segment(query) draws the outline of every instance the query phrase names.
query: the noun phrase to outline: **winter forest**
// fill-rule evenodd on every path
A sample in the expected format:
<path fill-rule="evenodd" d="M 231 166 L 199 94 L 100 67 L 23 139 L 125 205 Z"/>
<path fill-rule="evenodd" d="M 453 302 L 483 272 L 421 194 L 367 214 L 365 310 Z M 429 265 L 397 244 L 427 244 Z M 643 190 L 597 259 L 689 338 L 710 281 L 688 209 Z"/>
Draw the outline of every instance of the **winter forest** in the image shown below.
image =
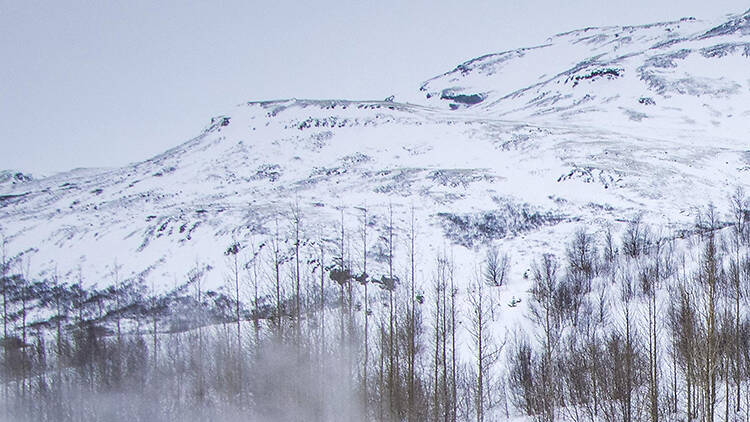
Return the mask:
<path fill-rule="evenodd" d="M 503 325 L 504 315 L 522 299 L 502 304 L 496 297 L 509 275 L 512 251 L 503 248 L 502 241 L 474 248 L 475 262 L 459 267 L 450 248 L 428 253 L 419 240 L 420 223 L 412 216 L 406 228 L 393 225 L 393 209 L 375 223 L 366 208 L 341 209 L 341 220 L 326 227 L 308 226 L 299 205 L 292 205 L 269 224 L 271 230 L 248 241 L 226 245 L 225 285 L 211 290 L 202 285 L 206 266 L 198 260 L 170 290 L 157 289 L 148 274 L 124 278 L 114 261 L 109 279 L 94 283 L 82 274 L 38 274 L 32 263 L 33 251 L 2 250 L 2 350 L 0 419 L 8 421 L 298 421 L 484 421 L 507 420 L 572 421 L 747 420 L 750 409 L 750 318 L 747 311 L 750 291 L 750 201 L 738 189 L 723 213 L 711 204 L 701 209 L 692 229 L 673 233 L 634 218 L 616 231 L 607 226 L 596 236 L 591 227 L 581 227 L 565 241 L 564 255 L 541 254 L 523 275 L 528 292 L 523 324 Z M 428 261 L 432 262 L 420 278 L 416 266 Z"/>
<path fill-rule="evenodd" d="M 159 2 L 4 2 L 0 8 L 0 81 L 0 422 L 750 422 L 750 10 L 740 0 L 677 2 L 350 2 L 321 2 Z"/>

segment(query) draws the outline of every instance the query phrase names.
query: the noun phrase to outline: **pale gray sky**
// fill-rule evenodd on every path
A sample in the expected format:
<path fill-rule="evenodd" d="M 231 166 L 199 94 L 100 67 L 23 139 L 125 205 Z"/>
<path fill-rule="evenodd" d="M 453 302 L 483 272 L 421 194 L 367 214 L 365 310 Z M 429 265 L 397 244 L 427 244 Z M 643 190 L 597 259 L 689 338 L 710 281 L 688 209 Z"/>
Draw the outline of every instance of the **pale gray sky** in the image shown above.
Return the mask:
<path fill-rule="evenodd" d="M 309 98 L 381 99 L 391 94 L 417 89 L 422 81 L 443 72 L 468 59 L 489 53 L 538 44 L 554 33 L 590 26 L 639 24 L 694 16 L 705 20 L 747 10 L 746 0 L 645 0 L 609 1 L 596 0 L 454 1 L 410 1 L 404 0 L 350 1 L 136 1 L 0 0 L 0 167 L 47 174 L 77 167 L 116 166 L 147 158 L 194 137 L 213 115 L 219 114 L 244 101 L 293 97 Z"/>

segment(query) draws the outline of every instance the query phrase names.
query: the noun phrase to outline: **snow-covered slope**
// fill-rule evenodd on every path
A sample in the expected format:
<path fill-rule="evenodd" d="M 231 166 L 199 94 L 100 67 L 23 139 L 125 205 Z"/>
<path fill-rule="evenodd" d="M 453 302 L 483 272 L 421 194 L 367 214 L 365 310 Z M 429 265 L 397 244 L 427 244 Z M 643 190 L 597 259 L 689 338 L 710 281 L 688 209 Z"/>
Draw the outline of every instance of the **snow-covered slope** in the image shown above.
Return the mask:
<path fill-rule="evenodd" d="M 512 278 L 518 280 L 534 256 L 563 247 L 554 240 L 584 225 L 593 231 L 643 212 L 648 220 L 678 228 L 693 221 L 695 207 L 712 201 L 722 206 L 734 186 L 750 183 L 750 72 L 750 11 L 721 23 L 706 23 L 691 19 L 634 27 L 589 28 L 558 35 L 544 45 L 481 57 L 424 83 L 417 92 L 420 103 L 290 100 L 246 103 L 215 118 L 198 137 L 147 161 L 115 169 L 80 169 L 45 178 L 0 183 L 0 225 L 11 253 L 30 250 L 32 268 L 74 275 L 79 267 L 89 282 L 107 283 L 107 274 L 116 260 L 128 275 L 146 273 L 153 282 L 169 287 L 199 260 L 216 268 L 207 280 L 218 285 L 224 281 L 224 251 L 232 241 L 261 240 L 279 225 L 281 232 L 288 230 L 288 214 L 293 203 L 301 205 L 305 238 L 333 237 L 342 206 L 349 229 L 356 229 L 359 212 L 355 207 L 368 206 L 374 230 L 384 230 L 390 203 L 398 226 L 406 228 L 412 206 L 419 222 L 421 243 L 427 251 L 450 246 L 469 263 L 474 250 L 497 241 L 515 257 Z M 373 241 L 373 256 L 383 246 Z"/>
<path fill-rule="evenodd" d="M 690 17 L 672 22 L 626 27 L 587 28 L 554 36 L 542 45 L 489 55 L 465 62 L 451 71 L 425 82 L 420 89 L 427 104 L 447 109 L 470 108 L 474 113 L 502 118 L 572 122 L 603 127 L 653 127 L 696 131 L 700 133 L 730 135 L 746 129 L 750 110 L 750 79 L 747 74 L 750 57 L 750 11 L 730 18 L 725 22 L 702 22 Z"/>

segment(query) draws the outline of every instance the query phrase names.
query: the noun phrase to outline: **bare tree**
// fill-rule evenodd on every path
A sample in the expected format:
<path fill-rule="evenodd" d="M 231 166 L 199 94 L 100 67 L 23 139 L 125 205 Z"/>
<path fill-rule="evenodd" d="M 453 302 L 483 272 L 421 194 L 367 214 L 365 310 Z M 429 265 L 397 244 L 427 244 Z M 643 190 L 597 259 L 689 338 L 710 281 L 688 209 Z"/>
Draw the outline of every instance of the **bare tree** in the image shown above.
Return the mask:
<path fill-rule="evenodd" d="M 281 275 L 281 266 L 283 265 L 284 261 L 281 248 L 281 240 L 279 234 L 278 219 L 275 219 L 275 229 L 273 237 L 270 238 L 272 258 L 273 274 L 274 279 L 275 307 L 274 321 L 275 323 L 275 336 L 280 339 L 283 334 L 283 317 L 282 298 Z"/>
<path fill-rule="evenodd" d="M 323 235 L 319 236 L 318 247 L 318 263 L 320 271 L 320 293 L 319 291 L 320 299 L 319 307 L 320 317 L 320 341 L 321 345 L 320 350 L 322 355 L 326 353 L 326 335 L 325 312 L 325 276 L 326 272 L 325 255 L 325 245 Z"/>
<path fill-rule="evenodd" d="M 700 218 L 698 225 L 704 236 L 704 247 L 699 271 L 697 275 L 699 284 L 704 288 L 703 326 L 705 338 L 704 343 L 701 349 L 703 362 L 701 370 L 702 374 L 702 384 L 707 422 L 713 422 L 714 418 L 717 389 L 716 383 L 721 359 L 721 351 L 718 345 L 717 312 L 717 302 L 719 285 L 721 281 L 721 275 L 719 250 L 715 233 L 718 227 L 714 208 L 710 205 L 705 215 Z"/>
<path fill-rule="evenodd" d="M 505 284 L 506 278 L 510 268 L 510 256 L 507 252 L 500 254 L 499 250 L 494 246 L 487 249 L 483 274 L 485 282 L 491 286 L 501 286 Z"/>
<path fill-rule="evenodd" d="M 557 274 L 558 268 L 557 258 L 550 254 L 544 254 L 539 262 L 535 262 L 532 266 L 533 275 L 532 298 L 530 309 L 532 318 L 542 329 L 542 344 L 544 352 L 539 363 L 538 373 L 540 380 L 538 389 L 541 401 L 536 405 L 544 420 L 551 421 L 555 418 L 555 394 L 557 379 L 553 362 L 553 358 L 559 339 L 556 333 L 560 325 L 562 311 L 559 304 L 560 281 Z"/>
<path fill-rule="evenodd" d="M 412 205 L 410 217 L 410 229 L 408 235 L 409 266 L 410 270 L 409 284 L 408 321 L 407 327 L 408 331 L 407 360 L 407 409 L 409 421 L 413 421 L 415 417 L 416 392 L 415 389 L 416 368 L 417 340 L 417 318 L 416 314 L 417 310 L 415 268 L 415 262 L 416 252 L 415 248 L 416 236 L 416 223 L 414 209 Z M 393 236 L 393 214 L 392 205 L 389 205 L 389 217 L 388 238 L 387 242 L 389 247 L 389 271 L 392 272 Z"/>
<path fill-rule="evenodd" d="M 748 219 L 750 219 L 750 203 L 741 187 L 738 187 L 732 196 L 730 202 L 731 206 L 732 228 L 731 244 L 732 254 L 730 261 L 729 277 L 731 281 L 735 310 L 733 353 L 733 370 L 736 393 L 735 411 L 740 413 L 741 407 L 742 373 L 742 349 L 740 341 L 741 335 L 741 302 L 744 292 L 741 266 L 743 252 L 748 241 Z"/>
<path fill-rule="evenodd" d="M 455 264 L 452 254 L 448 265 L 448 269 L 450 296 L 450 327 L 451 349 L 451 390 L 450 422 L 456 422 L 457 418 L 457 408 L 458 404 L 457 393 L 457 383 L 456 332 L 456 300 L 457 290 L 455 286 Z"/>
<path fill-rule="evenodd" d="M 441 383 L 439 377 L 441 365 L 445 363 L 441 361 L 441 340 L 445 334 L 442 330 L 441 317 L 445 311 L 442 306 L 442 298 L 445 287 L 445 270 L 442 259 L 438 256 L 437 271 L 433 278 L 433 292 L 434 296 L 433 323 L 434 340 L 433 371 L 434 376 L 433 381 L 433 420 L 438 421 L 441 413 L 441 398 L 439 394 Z"/>
<path fill-rule="evenodd" d="M 643 255 L 648 253 L 650 238 L 650 233 L 648 227 L 644 225 L 641 220 L 641 216 L 637 216 L 634 220 L 629 223 L 622 237 L 622 249 L 624 254 L 632 258 L 638 258 Z"/>
<path fill-rule="evenodd" d="M 611 226 L 607 226 L 604 236 L 604 240 L 602 249 L 601 270 L 610 275 L 613 271 L 619 252 L 616 245 L 616 242 L 613 235 Z"/>
<path fill-rule="evenodd" d="M 368 220 L 366 207 L 361 207 L 362 215 L 362 229 L 361 233 L 362 241 L 362 273 L 357 277 L 357 281 L 364 287 L 364 308 L 363 312 L 364 328 L 364 357 L 362 367 L 362 371 L 364 410 L 365 421 L 369 419 L 369 403 L 368 380 L 369 348 L 369 317 L 370 313 L 368 292 L 369 276 L 367 272 L 367 234 Z"/>
<path fill-rule="evenodd" d="M 300 282 L 301 284 L 300 263 L 301 233 L 301 223 L 302 217 L 298 198 L 291 207 L 291 214 L 292 234 L 294 242 L 294 261 L 295 265 L 294 274 L 294 313 L 293 318 L 295 326 L 295 340 L 298 345 L 300 341 L 301 331 L 301 299 Z"/>
<path fill-rule="evenodd" d="M 242 397 L 243 374 L 242 355 L 241 317 L 240 277 L 240 269 L 238 256 L 242 246 L 239 241 L 234 240 L 230 246 L 226 249 L 224 254 L 229 258 L 231 275 L 230 280 L 232 289 L 234 294 L 234 317 L 236 324 L 236 349 L 235 354 L 236 366 L 236 370 L 238 397 Z"/>
<path fill-rule="evenodd" d="M 495 287 L 499 287 L 505 284 L 507 275 L 510 270 L 510 255 L 506 252 L 501 254 L 494 245 L 487 249 L 483 269 L 482 267 L 484 281 L 488 286 Z M 491 318 L 495 320 L 495 307 L 496 296 L 500 294 L 493 289 L 488 296 L 490 313 Z"/>
<path fill-rule="evenodd" d="M 473 342 L 476 361 L 475 404 L 476 418 L 477 422 L 484 422 L 487 409 L 493 405 L 487 401 L 488 392 L 495 387 L 492 381 L 492 369 L 499 356 L 502 346 L 497 344 L 492 334 L 490 316 L 484 282 L 480 281 L 478 274 L 469 291 L 468 299 L 471 310 L 468 330 Z"/>
<path fill-rule="evenodd" d="M 697 381 L 697 352 L 698 346 L 697 315 L 695 303 L 690 287 L 684 280 L 681 285 L 677 286 L 673 295 L 669 312 L 669 320 L 675 351 L 675 360 L 682 368 L 685 383 L 686 411 L 689 421 L 695 416 L 694 410 L 697 404 L 693 399 Z M 675 391 L 675 401 L 677 392 Z"/>
<path fill-rule="evenodd" d="M 635 388 L 635 374 L 636 368 L 635 359 L 635 328 L 633 322 L 632 304 L 636 292 L 633 277 L 627 273 L 621 275 L 620 296 L 622 306 L 623 336 L 613 336 L 610 341 L 610 349 L 613 357 L 612 366 L 620 364 L 623 370 L 615 370 L 616 378 L 621 381 L 617 384 L 614 396 L 620 398 L 623 421 L 628 422 L 633 421 L 633 405 L 632 401 Z M 640 256 L 640 252 L 634 256 Z"/>
<path fill-rule="evenodd" d="M 542 328 L 544 337 L 543 342 L 544 352 L 547 358 L 551 359 L 552 353 L 557 341 L 554 335 L 559 325 L 559 313 L 556 306 L 556 296 L 558 291 L 559 281 L 557 274 L 558 268 L 558 264 L 556 259 L 553 255 L 545 254 L 542 257 L 540 262 L 535 262 L 532 267 L 533 277 L 532 296 L 533 300 L 530 310 L 533 318 Z"/>
<path fill-rule="evenodd" d="M 255 241 L 251 240 L 249 244 L 249 256 L 246 258 L 244 267 L 248 274 L 248 281 L 252 296 L 252 305 L 253 309 L 252 314 L 254 338 L 254 346 L 257 353 L 260 346 L 260 342 L 261 320 L 264 314 L 261 310 L 261 285 L 260 268 L 262 261 L 262 251 L 266 244 L 256 245 Z"/>
<path fill-rule="evenodd" d="M 646 298 L 647 304 L 647 311 L 646 316 L 648 339 L 648 381 L 649 409 L 650 417 L 652 422 L 657 422 L 659 417 L 659 360 L 658 355 L 659 349 L 657 332 L 657 313 L 658 311 L 656 298 L 661 276 L 660 269 L 660 244 L 658 241 L 654 256 L 654 266 L 643 265 L 639 275 L 642 292 Z"/>

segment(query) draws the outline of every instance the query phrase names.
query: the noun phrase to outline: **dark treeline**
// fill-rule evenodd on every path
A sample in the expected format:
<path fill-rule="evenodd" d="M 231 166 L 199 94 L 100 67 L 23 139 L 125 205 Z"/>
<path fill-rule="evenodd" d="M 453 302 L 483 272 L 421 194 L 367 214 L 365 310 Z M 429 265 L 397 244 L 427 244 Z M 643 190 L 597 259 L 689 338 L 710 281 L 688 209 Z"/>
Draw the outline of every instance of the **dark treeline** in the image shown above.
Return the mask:
<path fill-rule="evenodd" d="M 741 191 L 733 197 L 730 221 L 720 220 L 712 206 L 703 211 L 693 230 L 670 235 L 635 219 L 616 235 L 608 228 L 598 235 L 580 229 L 565 241 L 564 255 L 540 255 L 524 276 L 530 293 L 524 323 L 505 332 L 504 314 L 520 302 L 500 303 L 497 297 L 510 276 L 510 256 L 491 244 L 481 252 L 481 264 L 467 268 L 457 266 L 449 250 L 423 257 L 414 213 L 398 228 L 390 208 L 380 216 L 365 208 L 354 208 L 332 227 L 309 226 L 296 203 L 266 233 L 228 244 L 222 269 L 196 263 L 171 290 L 147 272 L 124 278 L 116 261 L 99 289 L 79 273 L 32 275 L 33 250 L 11 254 L 2 240 L 0 275 L 3 325 L 0 376 L 0 420 L 17 421 L 253 421 L 491 421 L 523 415 L 541 421 L 746 420 L 750 405 L 750 327 L 746 299 L 750 290 L 750 210 Z M 208 274 L 222 273 L 224 285 L 207 287 Z"/>

